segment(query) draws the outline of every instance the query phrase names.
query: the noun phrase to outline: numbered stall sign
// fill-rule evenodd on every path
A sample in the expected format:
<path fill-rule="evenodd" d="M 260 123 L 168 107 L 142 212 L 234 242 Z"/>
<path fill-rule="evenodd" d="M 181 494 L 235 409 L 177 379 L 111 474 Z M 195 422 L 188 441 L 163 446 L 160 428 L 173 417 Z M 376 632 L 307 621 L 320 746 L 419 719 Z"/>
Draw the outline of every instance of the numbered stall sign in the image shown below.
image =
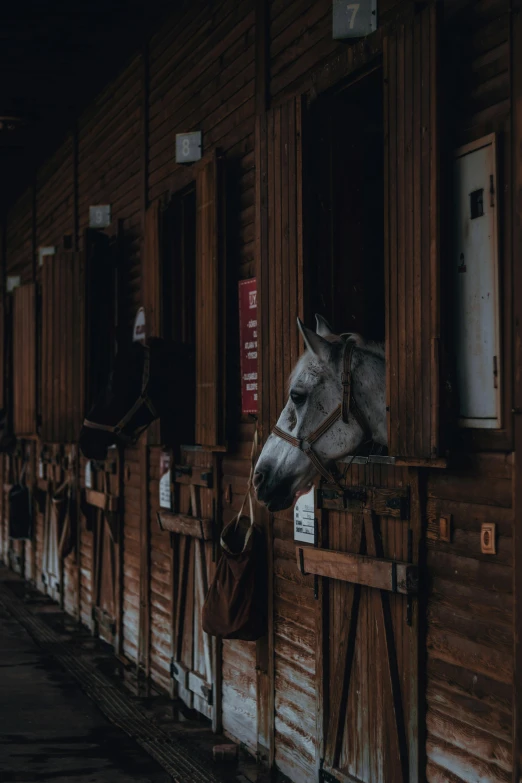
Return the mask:
<path fill-rule="evenodd" d="M 160 457 L 160 471 L 159 494 L 159 504 L 161 508 L 171 510 L 171 480 L 170 459 L 170 455 L 163 453 Z"/>
<path fill-rule="evenodd" d="M 202 156 L 202 135 L 201 131 L 195 131 L 195 132 L 176 134 L 176 163 L 190 163 L 200 160 Z"/>
<path fill-rule="evenodd" d="M 97 228 L 101 229 L 110 226 L 111 222 L 111 205 L 95 205 L 89 207 L 89 228 Z"/>
<path fill-rule="evenodd" d="M 353 3 L 340 0 L 333 0 L 333 38 L 336 40 L 364 37 L 374 32 L 377 28 L 377 0 L 362 0 L 359 2 Z"/>
<path fill-rule="evenodd" d="M 311 544 L 315 544 L 315 532 L 316 528 L 315 519 L 315 490 L 313 487 L 308 493 L 299 497 L 294 507 L 294 540 Z"/>
<path fill-rule="evenodd" d="M 258 333 L 257 310 L 257 284 L 255 278 L 239 282 L 240 346 L 240 357 L 242 404 L 242 413 L 258 413 Z"/>

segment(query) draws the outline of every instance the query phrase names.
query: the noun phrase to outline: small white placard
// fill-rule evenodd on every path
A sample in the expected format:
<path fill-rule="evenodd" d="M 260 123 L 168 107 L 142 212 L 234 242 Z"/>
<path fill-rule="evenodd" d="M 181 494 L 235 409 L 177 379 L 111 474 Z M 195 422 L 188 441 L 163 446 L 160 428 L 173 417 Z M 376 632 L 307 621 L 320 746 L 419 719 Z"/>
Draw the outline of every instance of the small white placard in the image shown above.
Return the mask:
<path fill-rule="evenodd" d="M 200 160 L 202 156 L 202 131 L 197 131 L 193 132 L 176 134 L 176 163 L 188 163 Z"/>
<path fill-rule="evenodd" d="M 43 461 L 40 457 L 38 465 L 38 475 L 40 479 L 43 479 L 44 477 L 44 468 Z"/>
<path fill-rule="evenodd" d="M 100 228 L 99 229 L 108 227 L 111 223 L 111 205 L 95 205 L 89 207 L 89 227 L 92 228 Z"/>
<path fill-rule="evenodd" d="M 90 460 L 86 462 L 85 471 L 85 484 L 86 488 L 92 488 L 92 465 Z"/>
<path fill-rule="evenodd" d="M 160 507 L 170 510 L 171 508 L 171 481 L 170 458 L 170 454 L 162 454 L 160 458 L 160 471 L 159 494 L 159 503 Z"/>
<path fill-rule="evenodd" d="M 134 323 L 133 334 L 133 341 L 140 341 L 144 342 L 146 339 L 146 324 L 145 309 L 142 307 L 140 307 L 136 315 Z"/>
<path fill-rule="evenodd" d="M 294 540 L 307 543 L 315 544 L 315 490 L 313 487 L 308 493 L 299 497 L 294 507 Z"/>

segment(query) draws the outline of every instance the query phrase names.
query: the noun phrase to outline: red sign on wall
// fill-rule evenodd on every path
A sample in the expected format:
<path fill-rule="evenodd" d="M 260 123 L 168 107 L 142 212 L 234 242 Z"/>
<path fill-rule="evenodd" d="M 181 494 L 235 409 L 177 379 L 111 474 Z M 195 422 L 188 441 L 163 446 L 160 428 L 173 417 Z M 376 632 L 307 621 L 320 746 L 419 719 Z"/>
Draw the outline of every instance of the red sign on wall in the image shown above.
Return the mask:
<path fill-rule="evenodd" d="M 239 282 L 240 349 L 240 361 L 242 396 L 242 413 L 258 413 L 258 383 L 257 320 L 257 287 L 256 278 Z"/>

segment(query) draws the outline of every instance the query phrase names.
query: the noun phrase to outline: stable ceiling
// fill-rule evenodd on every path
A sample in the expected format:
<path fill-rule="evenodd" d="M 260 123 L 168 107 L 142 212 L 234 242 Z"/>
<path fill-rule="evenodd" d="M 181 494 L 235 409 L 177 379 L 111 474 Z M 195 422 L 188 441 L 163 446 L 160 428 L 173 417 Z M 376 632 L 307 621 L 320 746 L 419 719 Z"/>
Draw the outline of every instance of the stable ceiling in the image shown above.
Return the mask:
<path fill-rule="evenodd" d="M 7 207 L 32 180 L 35 168 L 61 141 L 77 115 L 132 54 L 142 46 L 147 32 L 153 29 L 167 12 L 173 10 L 178 3 L 159 0 L 59 0 L 6 0 L 2 8 L 0 22 L 0 209 Z"/>

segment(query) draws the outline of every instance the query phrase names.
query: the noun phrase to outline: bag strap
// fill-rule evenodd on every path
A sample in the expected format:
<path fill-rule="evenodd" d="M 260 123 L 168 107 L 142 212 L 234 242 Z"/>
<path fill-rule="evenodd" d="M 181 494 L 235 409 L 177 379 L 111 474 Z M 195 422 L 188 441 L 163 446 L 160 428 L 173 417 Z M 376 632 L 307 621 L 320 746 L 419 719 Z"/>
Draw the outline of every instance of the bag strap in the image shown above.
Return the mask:
<path fill-rule="evenodd" d="M 247 499 L 249 503 L 250 521 L 252 527 L 254 523 L 254 519 L 252 499 L 251 493 L 255 464 L 255 458 L 258 446 L 258 437 L 257 426 L 256 428 L 253 439 L 250 458 L 251 464 L 250 472 L 247 484 L 247 490 L 241 506 L 236 518 L 236 530 L 243 512 Z"/>

